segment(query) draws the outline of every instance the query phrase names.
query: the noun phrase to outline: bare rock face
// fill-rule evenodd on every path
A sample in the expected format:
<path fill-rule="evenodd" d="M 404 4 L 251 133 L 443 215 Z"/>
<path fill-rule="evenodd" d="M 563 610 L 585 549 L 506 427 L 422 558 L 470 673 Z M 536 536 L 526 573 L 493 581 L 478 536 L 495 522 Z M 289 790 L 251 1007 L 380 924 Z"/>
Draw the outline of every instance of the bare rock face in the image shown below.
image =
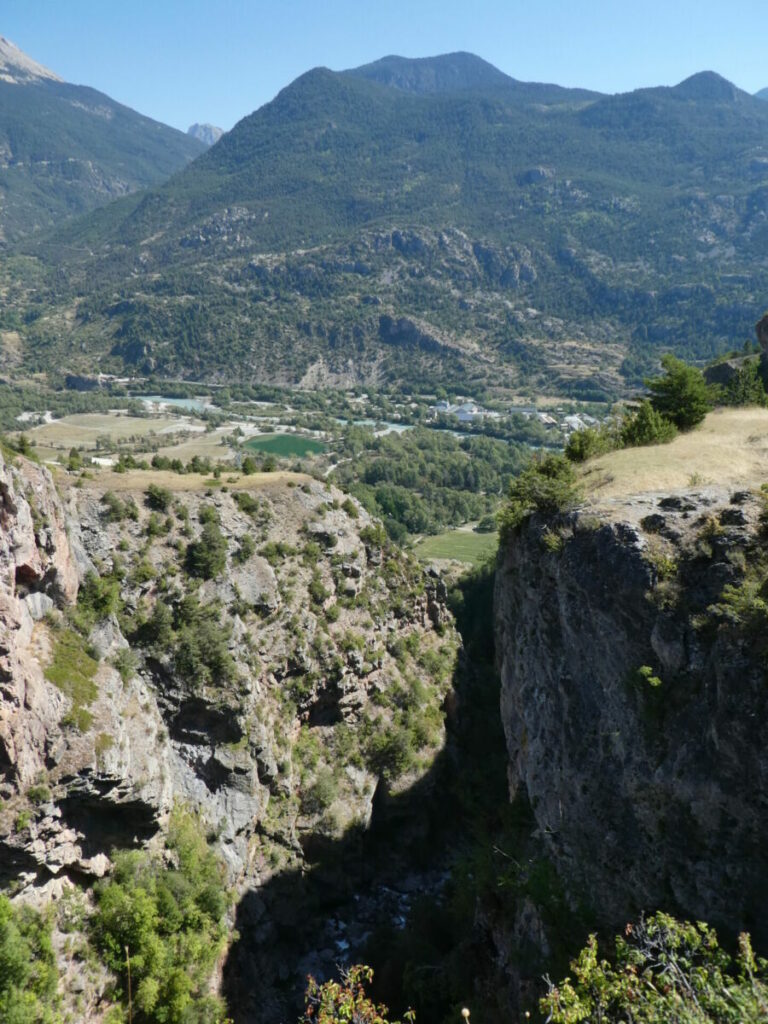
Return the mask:
<path fill-rule="evenodd" d="M 496 584 L 497 648 L 502 681 L 502 715 L 508 746 L 510 788 L 527 792 L 542 838 L 571 893 L 586 902 L 605 926 L 614 929 L 639 912 L 662 908 L 711 921 L 729 931 L 747 927 L 764 943 L 768 934 L 763 908 L 768 894 L 768 859 L 764 839 L 768 825 L 768 757 L 763 735 L 768 713 L 764 637 L 747 607 L 737 601 L 765 553 L 760 521 L 762 502 L 749 493 L 731 495 L 715 489 L 694 494 L 638 496 L 597 513 L 577 512 L 548 527 L 533 518 L 505 545 Z"/>

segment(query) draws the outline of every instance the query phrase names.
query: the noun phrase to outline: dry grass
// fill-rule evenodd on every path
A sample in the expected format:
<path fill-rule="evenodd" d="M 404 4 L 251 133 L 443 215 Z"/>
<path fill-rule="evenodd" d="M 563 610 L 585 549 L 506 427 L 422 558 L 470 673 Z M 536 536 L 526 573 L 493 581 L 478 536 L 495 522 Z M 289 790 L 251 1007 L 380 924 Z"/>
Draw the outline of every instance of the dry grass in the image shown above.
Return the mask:
<path fill-rule="evenodd" d="M 233 429 L 232 424 L 214 431 L 194 434 L 187 437 L 175 444 L 162 447 L 157 451 L 161 455 L 170 458 L 180 458 L 184 463 L 196 456 L 209 458 L 213 461 L 231 461 L 233 457 L 232 449 L 221 444 L 223 437 L 230 435 Z"/>
<path fill-rule="evenodd" d="M 89 449 L 94 448 L 97 436 L 108 435 L 117 440 L 134 436 L 145 436 L 152 433 L 161 433 L 168 430 L 184 430 L 184 423 L 177 419 L 166 417 L 139 418 L 113 413 L 88 413 L 68 416 L 48 424 L 43 424 L 27 432 L 41 449 L 48 448 L 59 450 L 68 449 L 73 446 Z"/>
<path fill-rule="evenodd" d="M 726 488 L 752 487 L 768 482 L 768 410 L 756 408 L 717 409 L 708 415 L 704 423 L 694 431 L 681 435 L 668 445 L 627 449 L 596 458 L 584 465 L 583 478 L 587 496 L 594 500 L 618 498 L 650 491 L 670 492 L 697 486 L 715 485 Z"/>
<path fill-rule="evenodd" d="M 230 490 L 254 490 L 283 486 L 290 481 L 298 485 L 313 481 L 308 475 L 286 471 L 277 471 L 269 473 L 254 473 L 247 476 L 225 472 L 217 482 L 210 475 L 194 474 L 178 474 L 170 471 L 154 470 L 131 470 L 124 473 L 115 473 L 110 469 L 93 472 L 91 478 L 83 479 L 83 488 L 102 492 L 109 490 L 117 493 L 134 492 L 144 492 L 151 483 L 174 492 L 189 492 L 214 489 L 225 486 Z"/>

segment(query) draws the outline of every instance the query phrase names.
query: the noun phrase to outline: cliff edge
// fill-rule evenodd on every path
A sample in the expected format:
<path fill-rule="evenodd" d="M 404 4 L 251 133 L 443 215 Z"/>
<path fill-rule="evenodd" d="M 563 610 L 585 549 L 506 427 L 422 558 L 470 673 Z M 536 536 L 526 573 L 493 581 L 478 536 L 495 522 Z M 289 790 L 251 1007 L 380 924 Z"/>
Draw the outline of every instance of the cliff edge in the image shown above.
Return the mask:
<path fill-rule="evenodd" d="M 599 923 L 613 930 L 638 913 L 660 908 L 707 920 L 730 933 L 745 927 L 763 944 L 768 940 L 768 926 L 760 911 L 768 895 L 768 860 L 763 839 L 768 827 L 768 757 L 763 737 L 768 705 L 765 655 L 768 618 L 763 592 L 768 575 L 765 495 L 758 489 L 691 485 L 666 492 L 623 493 L 617 485 L 603 498 L 546 522 L 533 515 L 502 546 L 495 591 L 497 653 L 502 683 L 502 717 L 508 746 L 510 791 L 527 793 L 543 842 L 573 898 L 588 906 Z M 642 459 L 656 457 L 672 464 L 676 455 L 669 447 L 642 450 Z M 616 454 L 631 462 L 632 451 Z"/>

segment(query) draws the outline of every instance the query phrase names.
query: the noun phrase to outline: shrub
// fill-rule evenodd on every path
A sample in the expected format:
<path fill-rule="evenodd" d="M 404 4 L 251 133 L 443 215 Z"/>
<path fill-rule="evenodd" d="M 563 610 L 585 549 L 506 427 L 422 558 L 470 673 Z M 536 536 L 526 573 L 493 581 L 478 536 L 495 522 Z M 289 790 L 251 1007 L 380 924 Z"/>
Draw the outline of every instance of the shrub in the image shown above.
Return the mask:
<path fill-rule="evenodd" d="M 0 896 L 0 1007 L 0 1020 L 15 1024 L 46 1024 L 55 1020 L 57 976 L 56 961 L 51 941 L 51 927 L 45 919 L 28 907 L 15 908 L 5 896 Z"/>
<path fill-rule="evenodd" d="M 208 994 L 209 979 L 227 942 L 225 915 L 232 897 L 226 886 L 223 864 L 208 847 L 200 820 L 176 808 L 172 814 L 166 844 L 174 866 L 169 866 L 163 858 L 141 850 L 116 854 L 112 877 L 95 888 L 96 910 L 92 924 L 94 941 L 108 967 L 119 977 L 117 997 L 127 1004 L 127 954 L 130 959 L 133 1016 L 146 1024 L 185 1024 L 189 1021 L 222 1024 L 226 1018 L 222 1001 Z"/>
<path fill-rule="evenodd" d="M 316 605 L 322 605 L 325 600 L 330 596 L 328 591 L 323 584 L 322 577 L 318 569 L 313 570 L 312 577 L 308 586 L 308 590 L 312 603 Z"/>
<path fill-rule="evenodd" d="M 719 947 L 715 932 L 704 923 L 680 922 L 668 915 L 660 913 L 626 928 L 624 937 L 616 937 L 614 962 L 598 959 L 597 936 L 591 935 L 586 946 L 571 963 L 572 976 L 557 984 L 549 983 L 549 991 L 539 1005 L 550 1024 L 574 1024 L 581 1021 L 641 1022 L 655 1024 L 674 1021 L 683 1024 L 738 1024 L 765 1019 L 768 1002 L 768 962 L 755 958 L 748 935 L 740 935 L 737 956 L 732 958 Z"/>
<path fill-rule="evenodd" d="M 239 547 L 235 553 L 234 559 L 238 564 L 242 564 L 248 561 L 255 553 L 255 543 L 250 535 L 246 534 L 241 538 Z"/>
<path fill-rule="evenodd" d="M 168 512 L 172 503 L 172 495 L 170 491 L 155 484 L 150 484 L 145 493 L 145 503 L 149 509 L 160 512 Z"/>
<path fill-rule="evenodd" d="M 654 409 L 673 422 L 678 429 L 684 430 L 690 429 L 700 423 L 712 407 L 712 393 L 700 370 L 687 364 L 667 353 L 661 360 L 664 375 L 644 381 L 651 394 L 651 403 Z"/>
<path fill-rule="evenodd" d="M 100 576 L 90 572 L 79 589 L 77 603 L 77 611 L 74 618 L 79 628 L 86 632 L 97 622 L 117 612 L 120 607 L 120 585 L 118 576 L 113 573 L 109 575 Z"/>
<path fill-rule="evenodd" d="M 55 638 L 52 660 L 45 670 L 45 677 L 61 690 L 72 701 L 72 709 L 62 722 L 73 725 L 81 732 L 87 731 L 92 720 L 90 713 L 86 710 L 99 693 L 93 680 L 98 668 L 98 663 L 86 653 L 81 636 L 71 630 L 62 630 Z"/>
<path fill-rule="evenodd" d="M 542 457 L 534 457 L 523 471 L 510 484 L 508 500 L 499 516 L 499 524 L 503 534 L 516 529 L 527 516 L 535 512 L 547 516 L 570 509 L 577 503 L 579 495 L 576 475 L 571 462 L 564 455 L 548 454 Z"/>
<path fill-rule="evenodd" d="M 231 628 L 221 623 L 220 608 L 216 604 L 200 605 L 195 595 L 191 593 L 181 601 L 176 610 L 176 632 L 173 650 L 174 666 L 177 672 L 196 689 L 208 686 L 222 686 L 233 682 L 237 677 L 236 663 L 229 652 L 228 644 Z"/>
<path fill-rule="evenodd" d="M 302 796 L 301 805 L 304 814 L 319 814 L 325 811 L 332 805 L 338 794 L 338 786 L 331 769 L 326 767 L 320 770 L 313 782 Z"/>
<path fill-rule="evenodd" d="M 624 447 L 634 447 L 666 443 L 672 440 L 677 434 L 677 429 L 674 423 L 657 411 L 649 400 L 644 400 L 637 409 L 630 413 L 623 421 L 620 432 L 621 442 Z"/>
<path fill-rule="evenodd" d="M 329 981 L 319 985 L 313 977 L 309 976 L 305 997 L 305 1010 L 299 1024 L 387 1024 L 388 1008 L 381 1004 L 377 1005 L 366 995 L 365 986 L 373 980 L 373 969 L 363 965 L 355 965 L 341 972 L 341 982 Z M 411 1024 L 416 1018 L 410 1009 L 403 1017 Z"/>
<path fill-rule="evenodd" d="M 569 438 L 565 448 L 565 455 L 572 462 L 581 463 L 593 457 L 613 450 L 616 446 L 616 440 L 609 429 L 605 427 L 596 428 L 588 427 L 574 432 Z"/>

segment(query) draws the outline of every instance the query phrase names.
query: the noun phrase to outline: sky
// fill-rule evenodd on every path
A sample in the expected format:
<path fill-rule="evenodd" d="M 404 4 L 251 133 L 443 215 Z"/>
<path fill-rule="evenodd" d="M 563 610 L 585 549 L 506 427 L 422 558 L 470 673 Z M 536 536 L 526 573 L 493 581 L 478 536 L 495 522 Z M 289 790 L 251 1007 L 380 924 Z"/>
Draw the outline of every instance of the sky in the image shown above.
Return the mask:
<path fill-rule="evenodd" d="M 69 82 L 90 85 L 145 114 L 184 130 L 194 122 L 210 122 L 226 129 L 271 98 L 305 70 L 320 65 L 336 69 L 353 67 L 393 53 L 412 58 L 468 49 L 515 78 L 616 92 L 652 85 L 671 85 L 700 70 L 715 70 L 751 93 L 768 86 L 764 39 L 768 36 L 768 0 L 534 0 L 182 0 L 0 0 L 0 33 Z"/>

